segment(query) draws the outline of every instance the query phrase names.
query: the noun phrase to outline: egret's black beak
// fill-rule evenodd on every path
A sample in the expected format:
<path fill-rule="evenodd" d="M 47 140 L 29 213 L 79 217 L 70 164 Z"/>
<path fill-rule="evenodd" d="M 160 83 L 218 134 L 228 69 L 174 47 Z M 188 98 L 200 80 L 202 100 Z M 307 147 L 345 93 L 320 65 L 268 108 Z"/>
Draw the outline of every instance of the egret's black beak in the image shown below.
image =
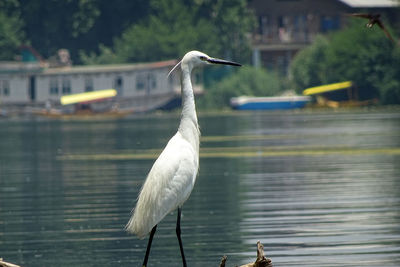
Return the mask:
<path fill-rule="evenodd" d="M 241 66 L 241 64 L 234 62 L 220 59 L 214 58 L 210 58 L 206 60 L 208 61 L 207 62 L 211 63 L 212 64 L 219 64 L 228 65 L 237 66 Z"/>

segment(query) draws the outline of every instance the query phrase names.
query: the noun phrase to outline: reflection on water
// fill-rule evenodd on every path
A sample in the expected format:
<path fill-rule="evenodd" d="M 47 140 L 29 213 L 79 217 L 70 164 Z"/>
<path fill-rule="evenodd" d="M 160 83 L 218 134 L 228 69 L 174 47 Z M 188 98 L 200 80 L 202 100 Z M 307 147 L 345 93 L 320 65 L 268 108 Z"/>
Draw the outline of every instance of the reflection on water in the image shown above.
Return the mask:
<path fill-rule="evenodd" d="M 228 267 L 254 261 L 257 239 L 264 243 L 266 255 L 272 259 L 275 266 L 398 266 L 400 249 L 400 113 L 337 113 L 327 114 L 265 113 L 261 112 L 199 117 L 203 134 L 199 176 L 192 195 L 183 208 L 182 226 L 184 247 L 189 266 L 218 266 L 222 254 L 228 255 Z M 94 266 L 98 265 L 139 266 L 143 258 L 147 241 L 125 234 L 123 228 L 128 219 L 140 187 L 155 158 L 175 130 L 178 118 L 174 115 L 155 115 L 114 121 L 0 121 L 0 254 L 5 260 L 26 266 Z M 156 233 L 149 262 L 150 266 L 180 266 L 179 248 L 175 235 L 175 214 L 166 217 Z"/>

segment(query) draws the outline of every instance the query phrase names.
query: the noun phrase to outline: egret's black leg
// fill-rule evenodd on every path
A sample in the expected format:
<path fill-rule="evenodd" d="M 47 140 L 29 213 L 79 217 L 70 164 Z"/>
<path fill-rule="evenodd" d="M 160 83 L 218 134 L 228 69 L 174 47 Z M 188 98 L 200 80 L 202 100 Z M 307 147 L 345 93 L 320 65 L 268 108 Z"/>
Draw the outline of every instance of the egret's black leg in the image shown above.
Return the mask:
<path fill-rule="evenodd" d="M 176 228 L 176 232 L 180 248 L 180 250 L 182 258 L 183 266 L 186 267 L 186 262 L 184 254 L 182 242 L 181 237 L 180 221 L 181 217 L 181 210 L 182 209 L 178 208 L 177 223 Z"/>
<path fill-rule="evenodd" d="M 145 267 L 147 266 L 148 256 L 149 258 L 150 249 L 152 242 L 153 237 L 156 231 L 156 229 L 157 225 L 155 225 L 152 229 L 150 235 L 147 247 L 145 256 L 142 266 Z"/>

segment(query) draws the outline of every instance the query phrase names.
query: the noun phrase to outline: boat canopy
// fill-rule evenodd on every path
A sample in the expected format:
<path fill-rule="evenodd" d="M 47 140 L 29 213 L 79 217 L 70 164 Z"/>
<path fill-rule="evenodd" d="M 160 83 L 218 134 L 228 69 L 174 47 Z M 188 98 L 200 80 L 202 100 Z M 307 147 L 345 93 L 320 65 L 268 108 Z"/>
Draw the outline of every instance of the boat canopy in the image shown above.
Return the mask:
<path fill-rule="evenodd" d="M 64 105 L 89 102 L 97 101 L 109 98 L 111 98 L 117 95 L 117 91 L 114 89 L 105 89 L 107 90 L 103 90 L 88 92 L 76 94 L 63 96 L 60 99 L 61 104 Z"/>
<path fill-rule="evenodd" d="M 303 95 L 314 95 L 328 92 L 345 89 L 351 87 L 353 85 L 351 81 L 346 81 L 344 82 L 336 83 L 308 88 L 303 91 Z"/>

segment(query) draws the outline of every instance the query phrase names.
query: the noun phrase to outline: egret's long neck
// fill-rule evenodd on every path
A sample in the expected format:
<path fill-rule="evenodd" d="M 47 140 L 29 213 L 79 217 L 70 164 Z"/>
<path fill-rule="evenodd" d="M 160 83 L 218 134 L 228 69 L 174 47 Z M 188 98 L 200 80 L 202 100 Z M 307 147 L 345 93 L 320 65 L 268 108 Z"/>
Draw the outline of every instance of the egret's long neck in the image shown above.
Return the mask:
<path fill-rule="evenodd" d="M 182 68 L 181 88 L 182 100 L 182 108 L 181 119 L 180 124 L 178 130 L 182 135 L 186 139 L 192 144 L 194 148 L 198 151 L 199 147 L 199 138 L 200 134 L 195 106 L 194 94 L 193 92 L 190 74 L 191 70 L 188 68 Z"/>

